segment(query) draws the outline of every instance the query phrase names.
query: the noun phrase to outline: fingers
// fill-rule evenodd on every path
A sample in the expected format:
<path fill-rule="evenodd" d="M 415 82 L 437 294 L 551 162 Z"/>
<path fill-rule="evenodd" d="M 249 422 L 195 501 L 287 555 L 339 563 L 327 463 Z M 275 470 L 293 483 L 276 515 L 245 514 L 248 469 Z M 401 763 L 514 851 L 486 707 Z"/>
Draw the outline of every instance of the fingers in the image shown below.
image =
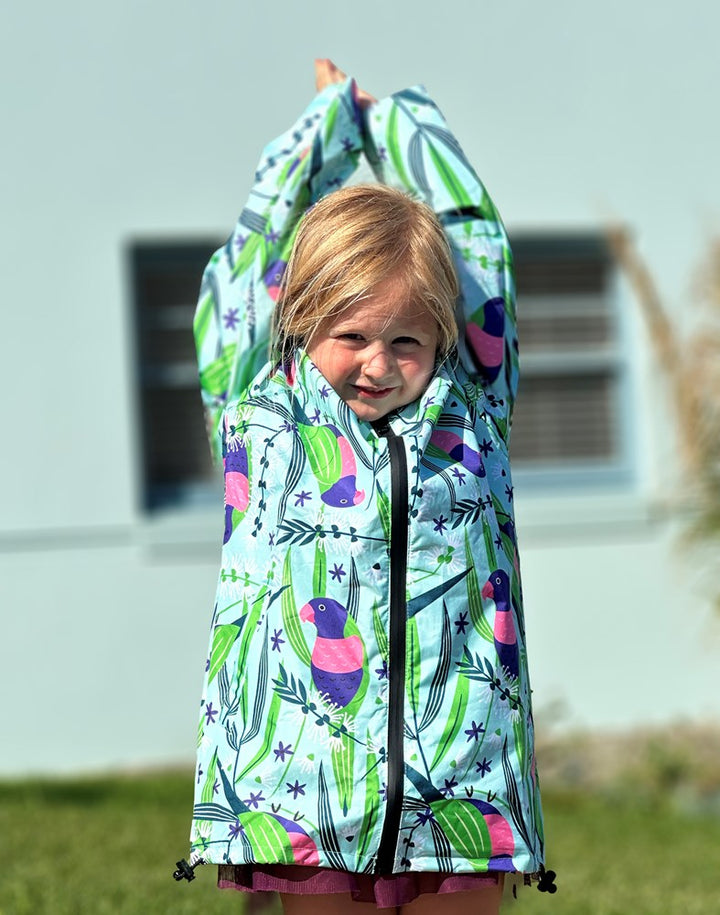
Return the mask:
<path fill-rule="evenodd" d="M 316 59 L 314 63 L 315 68 L 316 86 L 318 93 L 329 85 L 341 83 L 347 79 L 347 74 L 335 65 L 328 57 L 324 59 Z M 355 98 L 358 104 L 364 108 L 378 101 L 376 98 L 360 88 L 354 82 L 353 87 Z"/>
<path fill-rule="evenodd" d="M 315 65 L 316 87 L 318 91 L 321 91 L 329 85 L 344 82 L 347 78 L 346 74 L 341 70 L 329 59 L 315 59 Z"/>

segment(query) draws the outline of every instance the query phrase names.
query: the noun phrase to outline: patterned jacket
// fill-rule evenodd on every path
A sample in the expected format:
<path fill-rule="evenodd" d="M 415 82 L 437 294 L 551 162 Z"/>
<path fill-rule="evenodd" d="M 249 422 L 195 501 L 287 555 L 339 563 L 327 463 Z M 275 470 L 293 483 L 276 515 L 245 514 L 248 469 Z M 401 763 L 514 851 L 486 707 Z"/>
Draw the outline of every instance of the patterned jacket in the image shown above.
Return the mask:
<path fill-rule="evenodd" d="M 436 107 L 421 87 L 404 91 L 360 112 L 350 82 L 321 92 L 292 129 L 265 148 L 253 190 L 231 238 L 213 257 L 205 273 L 195 323 L 203 395 L 225 470 L 224 547 L 202 697 L 192 853 L 210 863 L 275 862 L 384 873 L 407 870 L 538 872 L 543 862 L 542 816 L 534 762 L 534 744 L 508 446 L 511 411 L 518 376 L 511 252 L 499 215 Z M 312 202 L 350 179 L 363 153 L 380 181 L 407 189 L 437 211 L 453 246 L 461 287 L 459 352 L 440 367 L 422 398 L 372 427 L 352 413 L 302 350 L 285 370 L 267 363 L 267 328 L 299 217 Z"/>

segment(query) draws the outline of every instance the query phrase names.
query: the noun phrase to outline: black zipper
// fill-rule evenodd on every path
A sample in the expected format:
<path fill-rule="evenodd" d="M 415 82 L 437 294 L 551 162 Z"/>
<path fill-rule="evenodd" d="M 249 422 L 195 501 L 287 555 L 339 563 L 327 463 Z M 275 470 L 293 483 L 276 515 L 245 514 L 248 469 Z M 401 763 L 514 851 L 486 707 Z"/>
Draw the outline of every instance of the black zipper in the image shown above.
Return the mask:
<path fill-rule="evenodd" d="M 391 474 L 390 597 L 389 648 L 388 673 L 388 719 L 386 813 L 374 870 L 379 874 L 392 874 L 398 840 L 402 808 L 404 775 L 404 703 L 406 647 L 406 586 L 408 539 L 408 501 L 407 458 L 402 438 L 394 434 L 388 423 L 384 422 L 376 431 L 388 440 Z"/>

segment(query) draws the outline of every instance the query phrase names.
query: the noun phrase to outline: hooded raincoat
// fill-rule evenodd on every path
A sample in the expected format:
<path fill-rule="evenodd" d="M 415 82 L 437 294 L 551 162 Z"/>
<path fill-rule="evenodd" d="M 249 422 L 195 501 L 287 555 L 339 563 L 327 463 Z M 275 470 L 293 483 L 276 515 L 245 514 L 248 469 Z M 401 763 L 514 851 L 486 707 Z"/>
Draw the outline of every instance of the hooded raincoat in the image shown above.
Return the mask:
<path fill-rule="evenodd" d="M 203 396 L 225 475 L 224 545 L 202 697 L 192 843 L 193 858 L 220 864 L 280 863 L 388 874 L 408 870 L 537 873 L 543 862 L 542 819 L 537 781 L 508 441 L 517 374 L 513 271 L 507 237 L 495 208 L 434 103 L 421 87 L 401 92 L 361 112 L 350 82 L 323 90 L 291 129 L 264 150 L 253 191 L 227 244 L 214 255 L 205 273 L 195 323 Z M 364 154 L 380 181 L 406 189 L 436 210 L 451 242 L 462 290 L 458 306 L 460 349 L 440 367 L 421 398 L 372 426 L 350 411 L 302 349 L 283 369 L 267 362 L 270 318 L 298 221 L 308 206 L 349 179 Z"/>

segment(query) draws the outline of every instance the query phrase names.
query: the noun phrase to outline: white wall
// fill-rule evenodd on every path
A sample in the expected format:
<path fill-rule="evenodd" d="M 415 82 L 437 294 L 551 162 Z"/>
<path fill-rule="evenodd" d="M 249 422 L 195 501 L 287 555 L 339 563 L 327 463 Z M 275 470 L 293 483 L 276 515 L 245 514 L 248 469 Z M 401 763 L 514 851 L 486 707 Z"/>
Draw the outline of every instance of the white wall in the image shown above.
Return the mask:
<path fill-rule="evenodd" d="M 128 240 L 161 236 L 225 235 L 235 221 L 263 142 L 287 126 L 312 94 L 312 57 L 331 55 L 378 96 L 418 81 L 428 85 L 490 189 L 510 229 L 595 227 L 608 216 L 622 219 L 635 233 L 681 323 L 690 318 L 690 280 L 699 250 L 720 216 L 720 125 L 715 113 L 719 70 L 715 42 L 720 16 L 711 0 L 663 3 L 459 2 L 440 14 L 431 0 L 349 3 L 130 2 L 113 6 L 72 0 L 12 5 L 6 12 L 0 42 L 0 83 L 3 87 L 0 260 L 4 288 L 2 377 L 4 430 L 0 490 L 2 682 L 10 726 L 0 746 L 0 771 L 61 770 L 190 758 L 195 705 L 215 577 L 215 519 L 177 519 L 161 531 L 137 510 L 132 352 L 124 252 Z M 672 573 L 665 525 L 648 519 L 648 500 L 669 490 L 667 457 L 674 450 L 648 355 L 640 349 L 639 479 L 633 504 L 608 522 L 587 509 L 578 528 L 578 500 L 568 497 L 567 524 L 551 526 L 535 492 L 519 491 L 521 529 L 537 704 L 560 697 L 574 722 L 607 727 L 681 714 L 720 714 L 712 638 L 702 593 L 688 592 L 681 559 Z M 694 701 L 673 686 L 662 664 L 679 648 Z M 607 677 L 609 664 L 647 685 L 631 689 Z M 562 595 L 555 594 L 553 570 L 560 563 L 572 570 Z M 187 544 L 177 559 L 167 542 L 178 538 Z M 590 654 L 576 652 L 596 627 Z"/>

